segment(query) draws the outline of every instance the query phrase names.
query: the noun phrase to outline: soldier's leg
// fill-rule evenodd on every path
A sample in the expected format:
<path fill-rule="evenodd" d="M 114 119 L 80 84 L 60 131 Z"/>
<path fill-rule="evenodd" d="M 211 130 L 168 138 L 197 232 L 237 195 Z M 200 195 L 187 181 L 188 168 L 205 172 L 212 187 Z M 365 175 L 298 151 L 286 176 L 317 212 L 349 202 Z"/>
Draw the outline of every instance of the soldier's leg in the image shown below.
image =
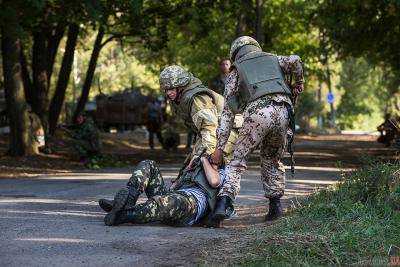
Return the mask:
<path fill-rule="evenodd" d="M 267 133 L 261 144 L 260 149 L 261 171 L 261 179 L 265 193 L 266 198 L 279 197 L 284 195 L 285 181 L 285 171 L 284 166 L 281 161 L 284 155 L 287 144 L 287 135 L 289 122 L 286 107 L 282 106 L 276 106 L 275 109 L 274 122 L 271 128 Z"/>
<path fill-rule="evenodd" d="M 271 127 L 261 144 L 260 150 L 261 168 L 261 179 L 265 193 L 265 197 L 269 199 L 269 211 L 266 218 L 268 220 L 273 220 L 279 218 L 282 214 L 282 209 L 280 199 L 283 196 L 285 187 L 285 171 L 284 166 L 281 161 L 284 155 L 287 143 L 287 136 L 289 121 L 288 114 L 285 106 L 274 106 L 274 120 Z"/>
<path fill-rule="evenodd" d="M 233 200 L 235 199 L 240 190 L 240 180 L 243 173 L 247 167 L 246 160 L 248 156 L 261 142 L 266 134 L 272 126 L 273 119 L 271 113 L 274 108 L 271 103 L 267 102 L 262 98 L 251 103 L 244 113 L 244 120 L 243 127 L 239 129 L 238 138 L 235 143 L 233 149 L 233 159 L 226 165 L 226 172 L 227 178 L 220 191 L 218 196 L 228 196 Z"/>
<path fill-rule="evenodd" d="M 232 203 L 236 197 L 240 190 L 240 180 L 243 173 L 247 169 L 246 161 L 248 156 L 259 144 L 271 127 L 271 124 L 274 119 L 271 117 L 273 109 L 272 103 L 263 98 L 261 98 L 251 103 L 246 109 L 244 113 L 244 120 L 243 127 L 239 129 L 238 138 L 235 143 L 233 149 L 233 158 L 227 165 L 225 170 L 227 178 L 220 190 L 219 197 L 214 214 L 214 221 L 220 221 L 228 217 L 229 211 L 232 207 Z"/>
<path fill-rule="evenodd" d="M 156 134 L 158 140 L 161 145 L 162 145 L 164 141 L 163 142 L 163 137 L 161 132 L 161 128 L 158 128 Z"/>
<path fill-rule="evenodd" d="M 117 225 L 128 222 L 135 223 L 164 222 L 163 223 L 175 225 L 187 225 L 196 216 L 197 208 L 197 203 L 195 198 L 186 194 L 176 193 L 169 193 L 167 194 L 153 197 L 149 199 L 144 203 L 138 204 L 134 208 L 126 210 L 121 210 L 113 220 L 108 220 L 105 218 L 106 225 Z"/>
<path fill-rule="evenodd" d="M 149 130 L 148 132 L 149 136 L 149 141 L 148 139 L 149 143 L 149 147 L 152 149 L 154 149 L 154 132 Z"/>
<path fill-rule="evenodd" d="M 141 193 L 145 192 L 148 198 L 158 195 L 164 194 L 169 191 L 165 184 L 160 171 L 156 165 L 154 161 L 149 160 L 145 160 L 137 164 L 128 182 L 126 187 L 118 191 L 121 195 L 126 195 L 126 207 L 132 207 L 135 205 L 138 198 Z M 112 209 L 113 202 L 109 200 L 101 199 L 99 202 L 100 207 L 104 210 L 108 212 Z"/>

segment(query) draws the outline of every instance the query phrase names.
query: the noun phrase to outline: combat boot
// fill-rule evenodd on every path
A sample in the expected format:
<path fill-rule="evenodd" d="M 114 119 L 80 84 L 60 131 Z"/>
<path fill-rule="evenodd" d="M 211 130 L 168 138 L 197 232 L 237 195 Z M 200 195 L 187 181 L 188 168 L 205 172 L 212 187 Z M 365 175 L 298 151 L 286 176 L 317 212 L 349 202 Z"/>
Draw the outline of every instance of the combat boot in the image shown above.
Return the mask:
<path fill-rule="evenodd" d="M 114 202 L 113 201 L 113 200 L 104 199 L 100 199 L 98 203 L 99 203 L 99 205 L 104 211 L 109 212 L 112 210 Z"/>
<path fill-rule="evenodd" d="M 135 221 L 136 212 L 132 209 L 128 209 L 130 210 L 121 210 L 115 213 L 115 214 L 116 215 L 107 217 L 107 214 L 104 220 L 106 225 L 111 226 L 115 226 L 126 223 L 134 223 Z"/>
<path fill-rule="evenodd" d="M 266 221 L 270 221 L 275 220 L 283 216 L 283 212 L 280 200 L 280 197 L 274 197 L 269 199 L 269 210 L 267 215 L 266 216 Z"/>
<path fill-rule="evenodd" d="M 232 208 L 233 210 L 232 200 L 230 197 L 226 196 L 221 196 L 223 197 L 220 197 L 216 205 L 215 212 L 214 210 L 213 220 L 216 222 L 220 222 L 225 219 L 229 218 Z"/>
<path fill-rule="evenodd" d="M 110 212 L 105 216 L 104 221 L 106 225 L 110 226 L 115 225 L 116 217 L 117 219 L 117 214 L 122 210 L 123 210 L 127 202 L 128 198 L 129 190 L 125 188 L 119 190 L 116 195 L 115 194 L 113 206 Z"/>

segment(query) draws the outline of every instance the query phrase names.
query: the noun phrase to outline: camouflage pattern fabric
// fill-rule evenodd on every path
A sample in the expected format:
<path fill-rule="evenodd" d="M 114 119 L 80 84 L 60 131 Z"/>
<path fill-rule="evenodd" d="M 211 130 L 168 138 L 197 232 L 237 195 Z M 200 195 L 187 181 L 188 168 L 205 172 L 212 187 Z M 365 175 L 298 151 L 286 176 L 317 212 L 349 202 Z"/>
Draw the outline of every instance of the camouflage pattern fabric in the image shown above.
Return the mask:
<path fill-rule="evenodd" d="M 239 136 L 234 147 L 233 158 L 226 167 L 226 171 L 227 179 L 220 191 L 219 195 L 227 195 L 234 199 L 240 191 L 240 180 L 243 173 L 247 169 L 246 161 L 247 157 L 256 147 L 260 145 L 261 174 L 261 179 L 265 193 L 266 198 L 279 197 L 284 194 L 285 178 L 285 170 L 281 160 L 283 157 L 286 146 L 286 140 L 289 122 L 287 109 L 284 104 L 272 101 L 267 97 L 262 97 L 251 103 L 246 109 L 244 113 L 244 122 L 243 127 L 239 129 Z"/>
<path fill-rule="evenodd" d="M 99 154 L 101 150 L 101 144 L 98 130 L 93 121 L 89 116 L 83 123 L 75 127 L 72 136 L 74 140 L 74 147 L 75 149 L 81 157 L 90 157 Z"/>
<path fill-rule="evenodd" d="M 284 181 L 285 177 L 283 165 L 281 161 L 286 147 L 289 122 L 289 117 L 286 105 L 292 106 L 291 100 L 287 95 L 279 94 L 271 94 L 258 99 L 247 105 L 243 115 L 244 118 L 243 127 L 239 129 L 239 135 L 233 148 L 233 158 L 226 167 L 227 180 L 223 185 L 220 191 L 219 195 L 227 195 L 234 199 L 239 192 L 240 188 L 240 180 L 241 176 L 246 169 L 246 158 L 260 143 L 261 173 L 261 177 L 266 197 L 278 197 L 284 195 Z M 281 68 L 285 76 L 285 80 L 290 87 L 303 84 L 303 72 L 300 58 L 294 55 L 288 57 L 282 56 L 278 56 L 278 60 Z M 234 115 L 225 101 L 224 107 L 217 130 L 217 148 L 223 150 L 226 144 L 233 126 Z M 237 94 L 240 86 L 238 72 L 234 68 L 228 76 L 225 88 L 224 96 L 225 100 Z M 294 78 L 294 85 L 289 83 L 292 74 Z"/>
<path fill-rule="evenodd" d="M 182 226 L 186 225 L 196 216 L 197 208 L 197 204 L 196 200 L 193 196 L 178 192 L 172 192 L 164 195 L 156 196 L 148 200 L 144 203 L 138 204 L 133 208 L 134 213 L 135 211 L 134 223 L 138 223 L 161 222 L 169 225 L 178 226 Z"/>
<path fill-rule="evenodd" d="M 168 188 L 165 184 L 160 171 L 153 160 L 144 160 L 138 164 L 134 170 L 132 175 L 129 180 L 128 186 L 132 186 L 139 190 L 140 193 L 145 193 L 148 199 L 145 203 L 138 204 L 132 209 L 136 212 L 134 223 L 145 223 L 159 221 L 167 224 L 176 225 L 184 225 L 196 216 L 197 208 L 197 203 L 194 197 Z"/>
<path fill-rule="evenodd" d="M 243 36 L 239 37 L 232 42 L 230 50 L 230 58 L 233 62 L 235 59 L 235 55 L 240 48 L 246 45 L 253 45 L 257 47 L 261 48 L 258 42 L 253 38 L 249 36 Z"/>
<path fill-rule="evenodd" d="M 188 85 L 191 80 L 193 76 L 192 74 L 181 67 L 177 65 L 172 65 L 163 69 L 160 74 L 159 79 L 160 88 L 163 90 L 174 89 L 172 88 L 182 87 Z"/>

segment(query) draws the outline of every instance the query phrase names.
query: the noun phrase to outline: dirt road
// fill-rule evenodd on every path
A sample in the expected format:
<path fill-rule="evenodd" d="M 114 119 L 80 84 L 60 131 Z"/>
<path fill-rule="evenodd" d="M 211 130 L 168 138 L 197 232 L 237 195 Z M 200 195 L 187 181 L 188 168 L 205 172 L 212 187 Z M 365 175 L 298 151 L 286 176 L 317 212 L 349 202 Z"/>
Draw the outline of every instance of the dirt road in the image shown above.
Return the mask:
<path fill-rule="evenodd" d="M 97 199 L 104 197 L 111 197 L 118 188 L 124 185 L 130 174 L 130 169 L 113 169 L 94 172 L 81 172 L 53 175 L 41 175 L 29 178 L 0 178 L 0 261 L 2 266 L 19 266 L 23 265 L 36 266 L 50 265 L 65 266 L 108 266 L 113 265 L 117 266 L 190 265 L 198 262 L 207 244 L 211 242 L 223 245 L 229 243 L 229 238 L 250 225 L 262 224 L 266 206 L 259 177 L 259 171 L 252 157 L 249 169 L 242 181 L 242 189 L 237 201 L 238 217 L 225 223 L 223 229 L 210 229 L 198 227 L 178 228 L 159 225 L 127 225 L 116 227 L 105 227 L 103 222 L 104 213 L 97 205 Z M 348 169 L 356 165 L 358 155 L 350 151 L 358 151 L 357 154 L 370 152 L 382 154 L 388 153 L 371 141 L 352 141 L 347 139 L 321 140 L 315 139 L 301 139 L 297 144 L 297 151 L 298 164 L 295 178 L 291 178 L 288 171 L 285 201 L 286 205 L 300 197 L 310 193 L 317 189 L 333 183 L 340 178 L 341 169 L 337 167 L 335 162 L 340 159 L 344 160 L 342 169 Z M 161 170 L 168 181 L 177 174 L 179 165 L 161 164 Z"/>

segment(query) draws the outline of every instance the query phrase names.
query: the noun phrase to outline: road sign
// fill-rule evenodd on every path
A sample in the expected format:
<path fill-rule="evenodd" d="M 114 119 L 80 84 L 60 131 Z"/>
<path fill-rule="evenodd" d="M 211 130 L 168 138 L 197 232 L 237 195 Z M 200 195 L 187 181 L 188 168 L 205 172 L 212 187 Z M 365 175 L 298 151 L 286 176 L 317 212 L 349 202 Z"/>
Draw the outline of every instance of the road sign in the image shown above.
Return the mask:
<path fill-rule="evenodd" d="M 333 93 L 331 92 L 330 91 L 327 95 L 327 101 L 330 105 L 331 104 L 334 102 L 335 98 Z"/>

